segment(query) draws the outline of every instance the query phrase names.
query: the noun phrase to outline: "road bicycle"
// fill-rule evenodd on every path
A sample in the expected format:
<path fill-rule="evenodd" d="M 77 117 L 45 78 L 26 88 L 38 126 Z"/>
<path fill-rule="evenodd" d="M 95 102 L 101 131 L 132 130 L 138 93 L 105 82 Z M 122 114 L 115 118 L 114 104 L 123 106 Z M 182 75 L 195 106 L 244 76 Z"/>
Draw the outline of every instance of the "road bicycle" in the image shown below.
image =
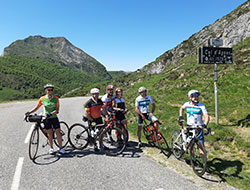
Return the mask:
<path fill-rule="evenodd" d="M 90 121 L 89 121 L 87 117 L 83 116 L 83 121 L 88 122 L 88 126 L 84 126 L 83 124 L 77 123 L 72 125 L 69 130 L 68 138 L 71 145 L 74 149 L 82 150 L 88 146 L 88 144 L 92 144 L 96 145 L 96 141 L 100 140 L 99 141 L 99 146 L 102 152 L 104 152 L 106 155 L 115 156 L 120 154 L 125 150 L 127 142 L 127 136 L 125 132 L 117 126 L 117 122 L 115 118 L 115 113 L 111 113 L 108 120 L 107 120 L 105 124 L 101 124 L 97 125 Z"/>
<path fill-rule="evenodd" d="M 207 156 L 206 151 L 204 145 L 199 139 L 200 136 L 204 133 L 204 137 L 205 136 L 209 134 L 213 134 L 213 132 L 211 132 L 211 128 L 202 128 L 198 125 L 191 126 L 187 126 L 186 129 L 183 126 L 183 122 L 179 125 L 183 128 L 180 130 L 175 130 L 172 135 L 172 151 L 174 155 L 177 159 L 180 159 L 184 154 L 188 152 L 188 148 L 189 149 L 190 159 L 191 164 L 194 172 L 195 172 L 195 174 L 201 177 L 206 171 L 207 169 Z M 203 132 L 203 129 L 207 129 L 206 133 Z"/>
<path fill-rule="evenodd" d="M 158 121 L 147 123 L 144 119 L 143 132 L 149 144 L 154 147 L 156 144 L 157 142 L 158 147 L 161 151 L 162 153 L 168 157 L 169 157 L 171 153 L 171 149 L 170 149 L 168 144 L 165 138 L 162 134 L 154 125 L 155 122 L 158 122 L 159 125 L 161 125 L 161 122 Z"/>
<path fill-rule="evenodd" d="M 48 135 L 45 128 L 44 123 L 46 119 L 42 119 L 46 116 L 36 115 L 29 115 L 25 117 L 26 122 L 31 122 L 35 123 L 34 127 L 31 134 L 29 142 L 29 158 L 33 161 L 36 157 L 38 151 L 39 145 L 39 129 L 46 138 L 46 142 L 42 145 L 43 148 L 47 146 L 48 144 Z M 62 138 L 62 147 L 60 148 L 64 148 L 67 145 L 68 141 L 68 134 L 69 128 L 66 122 L 62 121 L 60 121 L 60 130 Z M 59 145 L 56 138 L 55 132 L 53 129 L 53 140 L 56 146 L 59 148 Z"/>

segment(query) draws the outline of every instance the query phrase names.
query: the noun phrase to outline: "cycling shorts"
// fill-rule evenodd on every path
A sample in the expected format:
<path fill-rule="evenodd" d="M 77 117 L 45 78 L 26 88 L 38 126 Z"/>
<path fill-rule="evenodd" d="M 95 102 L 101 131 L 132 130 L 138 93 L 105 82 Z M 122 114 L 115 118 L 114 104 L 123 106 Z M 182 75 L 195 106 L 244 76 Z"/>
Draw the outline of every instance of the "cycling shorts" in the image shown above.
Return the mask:
<path fill-rule="evenodd" d="M 116 118 L 117 120 L 122 122 L 122 121 L 126 120 L 125 114 L 121 113 L 123 112 L 118 111 L 116 114 Z"/>
<path fill-rule="evenodd" d="M 59 120 L 56 116 L 56 118 L 49 118 L 44 121 L 45 129 L 55 129 L 60 128 L 60 125 Z"/>
<path fill-rule="evenodd" d="M 97 124 L 95 125 L 103 124 L 103 122 L 102 117 L 97 118 L 93 119 L 94 120 L 90 122 L 95 122 Z"/>
<path fill-rule="evenodd" d="M 152 115 L 153 116 L 149 116 L 149 113 L 142 113 L 145 117 L 147 120 L 151 121 L 155 121 L 156 119 L 156 117 Z M 141 116 L 141 115 L 138 114 L 138 118 L 137 116 L 138 120 L 138 126 L 142 126 L 143 124 L 143 120 Z"/>

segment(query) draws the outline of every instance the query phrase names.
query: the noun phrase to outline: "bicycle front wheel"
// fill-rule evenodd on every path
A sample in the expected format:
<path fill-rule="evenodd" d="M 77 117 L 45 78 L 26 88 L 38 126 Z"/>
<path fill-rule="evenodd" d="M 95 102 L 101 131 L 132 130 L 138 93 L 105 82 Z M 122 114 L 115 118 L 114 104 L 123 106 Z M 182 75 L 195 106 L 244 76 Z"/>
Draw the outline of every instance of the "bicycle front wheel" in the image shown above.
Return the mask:
<path fill-rule="evenodd" d="M 32 132 L 31 135 L 29 142 L 29 158 L 32 160 L 34 160 L 36 157 L 38 151 L 39 141 L 39 129 L 35 127 Z"/>
<path fill-rule="evenodd" d="M 185 152 L 182 147 L 183 145 L 183 140 L 182 135 L 180 130 L 175 130 L 173 134 L 172 135 L 172 151 L 174 155 L 177 159 L 180 159 L 183 155 Z"/>
<path fill-rule="evenodd" d="M 62 121 L 58 122 L 60 123 L 60 131 L 62 139 L 62 148 L 63 148 L 67 145 L 68 141 L 68 136 L 69 128 L 66 122 Z M 59 145 L 57 141 L 58 140 L 54 138 L 54 143 L 55 143 L 58 148 L 59 146 Z"/>
<path fill-rule="evenodd" d="M 157 142 L 158 146 L 162 153 L 168 157 L 170 156 L 171 152 L 167 142 L 163 135 L 159 132 L 155 131 L 155 138 Z"/>
<path fill-rule="evenodd" d="M 69 142 L 74 149 L 78 149 L 81 150 L 87 147 L 89 143 L 89 133 L 87 129 L 84 125 L 80 124 L 75 124 L 71 126 L 69 130 L 68 137 Z"/>
<path fill-rule="evenodd" d="M 190 159 L 193 170 L 195 173 L 197 175 L 201 177 L 206 171 L 207 165 L 207 156 L 205 148 L 202 142 L 200 141 L 195 142 L 194 139 L 191 143 L 190 148 Z"/>
<path fill-rule="evenodd" d="M 124 131 L 119 128 L 115 127 L 108 127 L 110 128 L 105 128 L 101 133 L 99 139 L 99 144 L 101 149 L 106 155 L 115 156 L 120 154 L 125 150 L 127 141 L 127 137 Z"/>

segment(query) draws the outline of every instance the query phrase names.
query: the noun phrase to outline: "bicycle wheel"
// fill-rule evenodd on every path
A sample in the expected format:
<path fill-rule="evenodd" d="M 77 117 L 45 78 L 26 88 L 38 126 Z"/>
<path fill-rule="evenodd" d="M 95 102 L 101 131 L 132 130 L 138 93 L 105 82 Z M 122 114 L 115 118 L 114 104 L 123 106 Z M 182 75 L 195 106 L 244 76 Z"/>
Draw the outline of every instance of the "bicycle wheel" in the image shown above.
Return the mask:
<path fill-rule="evenodd" d="M 120 128 L 114 127 L 108 127 L 110 128 L 105 128 L 101 133 L 99 137 L 99 144 L 101 149 L 106 155 L 115 156 L 120 154 L 124 151 L 126 147 L 127 139 L 125 132 L 123 132 Z"/>
<path fill-rule="evenodd" d="M 63 148 L 67 145 L 68 141 L 68 134 L 69 128 L 66 122 L 62 121 L 58 122 L 60 123 L 60 131 L 62 138 L 62 148 Z M 56 138 L 54 138 L 54 143 L 55 143 L 58 148 L 59 146 L 59 145 Z"/>
<path fill-rule="evenodd" d="M 32 160 L 34 160 L 36 157 L 38 151 L 39 141 L 39 129 L 35 127 L 32 132 L 31 135 L 29 142 L 29 158 Z"/>
<path fill-rule="evenodd" d="M 159 132 L 155 131 L 155 138 L 157 142 L 158 146 L 162 153 L 168 157 L 170 156 L 171 152 L 167 142 L 163 135 Z"/>
<path fill-rule="evenodd" d="M 183 143 L 183 140 L 182 135 L 180 130 L 175 130 L 173 134 L 172 135 L 172 151 L 174 155 L 177 159 L 180 159 L 183 155 L 185 152 L 182 147 Z"/>
<path fill-rule="evenodd" d="M 125 134 L 127 138 L 126 137 L 126 142 L 128 142 L 129 136 L 128 130 L 127 129 L 123 124 L 119 124 L 120 127 Z"/>
<path fill-rule="evenodd" d="M 150 127 L 146 126 L 143 126 L 143 132 L 149 144 L 153 147 L 155 146 L 155 143 L 154 138 L 150 130 Z"/>
<path fill-rule="evenodd" d="M 191 143 L 190 148 L 190 159 L 193 170 L 195 173 L 197 175 L 201 177 L 205 172 L 207 167 L 207 157 L 205 148 L 203 144 L 199 141 L 195 142 L 194 139 Z"/>
<path fill-rule="evenodd" d="M 74 149 L 78 149 L 81 150 L 87 147 L 89 143 L 89 133 L 87 129 L 84 125 L 80 124 L 75 124 L 71 126 L 69 130 L 68 137 L 69 142 Z"/>

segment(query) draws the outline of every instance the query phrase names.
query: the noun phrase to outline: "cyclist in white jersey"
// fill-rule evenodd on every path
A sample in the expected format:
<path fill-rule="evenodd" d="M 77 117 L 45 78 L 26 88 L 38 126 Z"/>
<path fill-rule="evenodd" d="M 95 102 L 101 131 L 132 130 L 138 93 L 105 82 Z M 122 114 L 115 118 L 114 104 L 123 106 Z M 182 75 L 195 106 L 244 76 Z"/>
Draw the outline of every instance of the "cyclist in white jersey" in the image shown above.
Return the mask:
<path fill-rule="evenodd" d="M 141 86 L 139 89 L 140 96 L 137 97 L 135 101 L 136 111 L 138 115 L 138 129 L 137 133 L 138 137 L 138 147 L 140 148 L 142 144 L 141 143 L 141 132 L 143 123 L 143 119 L 144 121 L 146 119 L 151 121 L 154 122 L 154 126 L 158 129 L 158 125 L 160 125 L 155 121 L 159 120 L 153 115 L 153 113 L 155 110 L 155 106 L 154 102 L 150 96 L 146 94 L 147 91 L 145 87 Z M 150 114 L 149 110 L 149 107 L 150 103 L 152 106 L 152 110 Z"/>
<path fill-rule="evenodd" d="M 200 133 L 199 139 L 203 144 L 204 142 L 204 137 L 202 128 L 207 128 L 210 118 L 209 116 L 206 108 L 205 105 L 199 102 L 199 97 L 200 93 L 196 90 L 191 90 L 188 92 L 188 96 L 190 100 L 191 101 L 184 103 L 186 104 L 182 105 L 179 111 L 179 120 L 178 118 L 179 123 L 182 123 L 184 120 L 183 116 L 184 110 L 185 109 L 186 109 L 187 117 L 187 126 L 190 126 L 197 125 L 201 128 Z M 204 116 L 205 121 L 204 122 L 202 118 Z"/>
<path fill-rule="evenodd" d="M 104 105 L 106 108 L 108 114 L 111 114 L 109 113 L 113 110 L 112 106 L 112 102 L 115 98 L 115 94 L 113 93 L 114 87 L 113 85 L 109 85 L 106 87 L 106 91 L 107 93 L 102 97 L 102 101 Z"/>

